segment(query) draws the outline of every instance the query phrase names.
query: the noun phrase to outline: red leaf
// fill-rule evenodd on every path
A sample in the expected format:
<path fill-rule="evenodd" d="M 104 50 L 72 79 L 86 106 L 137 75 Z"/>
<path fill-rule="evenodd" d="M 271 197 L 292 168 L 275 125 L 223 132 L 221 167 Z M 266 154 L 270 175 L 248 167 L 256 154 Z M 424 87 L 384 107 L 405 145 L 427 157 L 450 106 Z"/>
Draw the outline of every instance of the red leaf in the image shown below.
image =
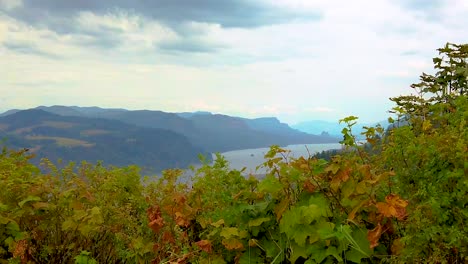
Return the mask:
<path fill-rule="evenodd" d="M 373 229 L 368 231 L 367 237 L 370 243 L 370 248 L 375 248 L 379 244 L 378 242 L 382 234 L 382 227 L 379 222 L 379 224 Z"/>
<path fill-rule="evenodd" d="M 195 243 L 199 248 L 200 246 L 201 250 L 206 251 L 204 252 L 211 253 L 212 251 L 212 245 L 210 241 L 208 240 L 202 240 Z"/>

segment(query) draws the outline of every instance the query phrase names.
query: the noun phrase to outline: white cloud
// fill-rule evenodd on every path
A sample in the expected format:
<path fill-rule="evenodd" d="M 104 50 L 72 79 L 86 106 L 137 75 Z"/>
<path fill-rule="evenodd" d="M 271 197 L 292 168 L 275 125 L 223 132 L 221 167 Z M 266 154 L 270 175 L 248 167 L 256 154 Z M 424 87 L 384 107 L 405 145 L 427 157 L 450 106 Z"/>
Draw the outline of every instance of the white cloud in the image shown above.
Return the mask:
<path fill-rule="evenodd" d="M 249 116 L 276 115 L 287 121 L 303 119 L 337 119 L 349 114 L 361 116 L 363 120 L 385 119 L 385 112 L 389 107 L 388 97 L 411 92 L 408 88 L 411 81 L 416 81 L 422 71 L 431 71 L 432 57 L 437 55 L 436 49 L 448 41 L 465 42 L 468 35 L 468 6 L 464 0 L 455 0 L 437 9 L 439 20 L 429 20 L 418 11 L 407 9 L 390 0 L 373 1 L 369 0 L 348 1 L 278 0 L 273 3 L 288 9 L 318 11 L 324 15 L 320 21 L 295 20 L 288 23 L 250 28 L 224 28 L 215 23 L 187 22 L 176 27 L 126 10 L 115 10 L 102 14 L 82 12 L 70 18 L 77 32 L 58 33 L 49 28 L 26 24 L 5 15 L 0 16 L 0 42 L 34 46 L 43 53 L 29 54 L 13 49 L 0 48 L 3 53 L 0 62 L 0 93 L 11 98 L 3 107 L 10 108 L 48 104 L 96 105 L 112 107 L 145 108 L 169 111 L 188 111 L 201 110 Z M 158 46 L 163 43 L 178 43 L 219 47 L 205 52 L 169 52 Z M 56 55 L 58 58 L 43 56 L 46 54 Z M 6 0 L 0 0 L 3 6 Z"/>

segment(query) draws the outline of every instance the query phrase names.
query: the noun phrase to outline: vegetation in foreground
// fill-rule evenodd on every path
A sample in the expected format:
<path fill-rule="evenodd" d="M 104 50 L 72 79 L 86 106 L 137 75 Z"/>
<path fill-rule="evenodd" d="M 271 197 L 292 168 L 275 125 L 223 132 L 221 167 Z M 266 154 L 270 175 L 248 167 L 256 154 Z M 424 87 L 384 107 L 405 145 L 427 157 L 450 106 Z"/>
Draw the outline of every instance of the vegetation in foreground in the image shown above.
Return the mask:
<path fill-rule="evenodd" d="M 24 151 L 3 151 L 0 160 L 0 253 L 1 263 L 335 263 L 339 262 L 358 263 L 392 262 L 403 263 L 466 263 L 468 259 L 468 203 L 466 199 L 468 188 L 468 103 L 466 94 L 468 73 L 468 45 L 447 44 L 440 52 L 441 57 L 434 58 L 436 75 L 422 74 L 421 83 L 413 85 L 416 95 L 391 98 L 397 105 L 393 110 L 397 115 L 394 128 L 387 132 L 381 127 L 367 127 L 364 134 L 373 151 L 366 151 L 357 144 L 352 131 L 357 118 L 349 117 L 341 120 L 348 125 L 343 131 L 343 144 L 351 149 L 333 157 L 329 162 L 311 157 L 289 158 L 286 150 L 273 146 L 265 156 L 267 160 L 263 165 L 270 170 L 264 179 L 245 178 L 240 171 L 230 170 L 226 161 L 220 155 L 213 165 L 206 163 L 198 169 L 190 184 L 178 181 L 183 171 L 168 170 L 158 179 L 148 178 L 141 182 L 138 167 L 112 168 L 84 163 L 77 167 L 72 164 L 60 170 L 47 160 L 43 161 L 45 173 L 28 161 L 31 157 Z"/>

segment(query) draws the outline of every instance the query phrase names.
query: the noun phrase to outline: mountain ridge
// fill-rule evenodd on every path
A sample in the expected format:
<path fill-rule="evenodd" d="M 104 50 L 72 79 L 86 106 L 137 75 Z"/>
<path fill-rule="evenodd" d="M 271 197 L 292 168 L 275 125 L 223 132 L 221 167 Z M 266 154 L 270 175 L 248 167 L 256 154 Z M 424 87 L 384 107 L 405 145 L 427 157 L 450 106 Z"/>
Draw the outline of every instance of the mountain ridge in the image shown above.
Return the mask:
<path fill-rule="evenodd" d="M 3 143 L 10 147 L 31 149 L 37 156 L 34 162 L 39 163 L 41 158 L 46 157 L 52 160 L 61 159 L 66 162 L 73 161 L 78 162 L 84 160 L 95 163 L 101 160 L 110 165 L 125 166 L 134 164 L 142 167 L 149 172 L 158 172 L 164 169 L 179 167 L 185 168 L 191 164 L 197 164 L 199 154 L 209 155 L 203 149 L 193 146 L 185 136 L 169 130 L 141 127 L 124 123 L 117 120 L 76 116 L 62 116 L 39 109 L 21 110 L 9 115 L 0 117 L 0 137 L 8 139 Z"/>
<path fill-rule="evenodd" d="M 338 138 L 327 135 L 313 135 L 291 128 L 287 123 L 282 123 L 275 117 L 264 117 L 251 119 L 201 111 L 197 112 L 172 113 L 153 110 L 140 110 L 110 109 L 95 107 L 72 107 L 55 105 L 50 107 L 40 106 L 40 109 L 64 116 L 82 116 L 103 118 L 117 120 L 125 123 L 142 127 L 165 129 L 178 133 L 187 137 L 192 145 L 203 149 L 209 152 L 223 152 L 241 149 L 267 147 L 274 145 L 279 145 L 284 146 L 294 144 L 335 143 L 339 141 Z"/>

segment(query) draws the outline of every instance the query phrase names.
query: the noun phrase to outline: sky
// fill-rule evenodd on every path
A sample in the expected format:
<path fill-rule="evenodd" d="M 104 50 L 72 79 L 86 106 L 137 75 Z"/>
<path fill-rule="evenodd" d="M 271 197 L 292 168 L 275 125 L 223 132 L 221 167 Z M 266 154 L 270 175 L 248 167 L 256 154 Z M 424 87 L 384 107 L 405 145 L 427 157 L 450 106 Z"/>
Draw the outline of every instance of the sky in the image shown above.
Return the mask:
<path fill-rule="evenodd" d="M 205 111 L 252 118 L 256 117 L 275 116 L 290 124 L 308 120 L 336 120 L 351 115 L 359 116 L 362 122 L 383 121 L 393 105 L 388 98 L 411 93 L 410 83 L 417 82 L 421 72 L 432 72 L 432 59 L 446 42 L 468 43 L 468 1 L 464 0 L 239 0 L 115 0 L 104 1 L 86 0 L 0 0 L 0 112 L 15 108 L 24 109 L 44 105 L 71 105 L 116 108 L 160 110 L 170 112 Z"/>

